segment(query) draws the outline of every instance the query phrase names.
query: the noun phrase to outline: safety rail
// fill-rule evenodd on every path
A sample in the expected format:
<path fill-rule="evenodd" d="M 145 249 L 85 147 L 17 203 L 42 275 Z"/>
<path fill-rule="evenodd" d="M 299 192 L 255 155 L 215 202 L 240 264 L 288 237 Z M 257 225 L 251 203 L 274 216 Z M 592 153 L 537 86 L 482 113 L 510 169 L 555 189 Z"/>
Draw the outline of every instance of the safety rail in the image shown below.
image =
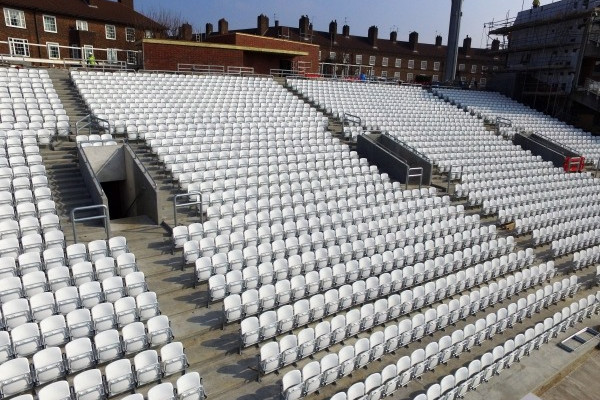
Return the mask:
<path fill-rule="evenodd" d="M 420 190 L 422 186 L 423 168 L 421 167 L 413 167 L 408 169 L 405 185 L 405 188 L 408 189 L 409 182 L 411 178 L 418 177 L 419 177 L 419 188 Z M 412 173 L 414 172 L 419 172 L 417 173 Z"/>
<path fill-rule="evenodd" d="M 92 134 L 92 127 L 101 127 L 97 122 L 102 122 L 107 125 L 102 127 L 104 129 L 108 128 L 108 131 L 111 132 L 111 128 L 110 123 L 108 120 L 98 117 L 93 114 L 89 114 L 84 117 L 77 121 L 76 121 L 75 125 L 76 131 L 76 135 L 80 135 L 80 130 L 88 129 L 88 134 Z"/>
<path fill-rule="evenodd" d="M 186 193 L 176 194 L 173 198 L 173 206 L 174 222 L 174 226 L 178 226 L 177 221 L 177 209 L 183 207 L 195 205 L 200 206 L 200 222 L 202 223 L 204 222 L 202 206 L 202 193 L 197 191 L 193 191 Z M 196 196 L 196 200 L 192 201 L 189 201 L 185 203 L 178 203 L 177 199 L 184 198 L 189 198 L 193 196 Z"/>
<path fill-rule="evenodd" d="M 71 210 L 70 215 L 72 226 L 73 231 L 74 243 L 78 243 L 77 238 L 76 223 L 89 221 L 100 220 L 100 219 L 104 220 L 104 226 L 107 240 L 110 239 L 110 219 L 109 210 L 107 206 L 103 204 L 99 205 L 95 205 L 89 206 L 77 207 Z M 102 215 L 88 217 L 76 218 L 75 216 L 77 212 L 86 211 L 97 210 L 102 209 Z"/>
<path fill-rule="evenodd" d="M 428 162 L 431 163 L 431 161 L 428 156 L 418 150 L 407 143 L 390 134 L 387 130 L 381 133 L 383 135 L 401 146 L 416 154 L 423 159 Z"/>
<path fill-rule="evenodd" d="M 203 74 L 221 74 L 225 73 L 225 66 L 221 65 L 213 65 L 193 64 L 177 63 L 177 72 L 191 72 Z"/>
<path fill-rule="evenodd" d="M 94 187 L 95 185 L 96 190 L 100 196 L 106 199 L 106 196 L 95 174 L 93 174 L 93 170 L 85 152 L 83 149 L 86 146 L 82 146 L 82 142 L 77 144 L 78 150 L 78 154 L 81 156 L 83 165 L 87 167 L 92 174 L 93 181 Z"/>
<path fill-rule="evenodd" d="M 254 74 L 254 69 L 253 67 L 235 66 L 227 66 L 227 73 L 232 74 L 236 74 L 240 75 L 247 74 Z"/>
<path fill-rule="evenodd" d="M 347 122 L 349 127 L 351 123 L 355 125 L 362 126 L 362 121 L 361 117 L 348 113 L 344 112 L 343 111 L 341 120 L 342 124 L 342 133 L 346 133 L 344 128 L 346 125 Z"/>
<path fill-rule="evenodd" d="M 123 143 L 124 147 L 126 147 L 136 163 L 140 168 L 141 169 L 143 174 L 150 183 L 153 189 L 157 189 L 157 185 L 148 170 L 144 164 L 139 158 L 137 154 L 133 148 L 125 141 Z"/>
<path fill-rule="evenodd" d="M 303 77 L 302 72 L 297 70 L 287 69 L 270 69 L 269 73 L 273 76 L 280 77 L 289 77 L 294 76 Z"/>

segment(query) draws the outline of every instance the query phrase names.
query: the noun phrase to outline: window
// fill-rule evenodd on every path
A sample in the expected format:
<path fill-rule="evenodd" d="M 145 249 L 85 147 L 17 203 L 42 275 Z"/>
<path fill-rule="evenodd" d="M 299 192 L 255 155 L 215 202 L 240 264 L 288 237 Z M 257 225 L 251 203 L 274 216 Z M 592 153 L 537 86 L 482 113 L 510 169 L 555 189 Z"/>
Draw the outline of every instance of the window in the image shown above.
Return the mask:
<path fill-rule="evenodd" d="M 485 86 L 487 81 L 486 78 L 481 78 L 480 81 L 480 86 Z"/>
<path fill-rule="evenodd" d="M 93 56 L 94 52 L 93 46 L 89 45 L 84 45 L 83 48 L 83 57 L 86 61 L 92 54 Z"/>
<path fill-rule="evenodd" d="M 13 38 L 9 38 L 9 42 L 10 52 L 11 55 L 16 55 L 20 56 L 29 57 L 30 55 L 28 43 L 28 40 L 24 39 Z"/>
<path fill-rule="evenodd" d="M 387 70 L 386 72 L 385 70 L 381 72 L 381 77 L 387 77 Z"/>
<path fill-rule="evenodd" d="M 87 31 L 88 29 L 88 25 L 87 21 L 80 20 L 76 20 L 76 29 L 82 31 Z"/>
<path fill-rule="evenodd" d="M 362 56 L 361 54 L 357 54 L 355 57 L 355 63 L 360 65 L 361 63 L 362 65 Z"/>
<path fill-rule="evenodd" d="M 400 72 L 394 72 L 394 78 L 395 78 L 399 79 L 400 77 Z"/>
<path fill-rule="evenodd" d="M 346 53 L 343 53 L 342 59 L 343 58 L 342 62 L 345 64 L 351 63 L 350 62 L 350 54 Z"/>
<path fill-rule="evenodd" d="M 432 82 L 439 82 L 439 75 L 433 75 L 432 80 Z"/>
<path fill-rule="evenodd" d="M 107 51 L 107 61 L 110 63 L 116 63 L 118 60 L 117 51 L 118 50 L 113 48 L 109 48 L 105 51 Z"/>
<path fill-rule="evenodd" d="M 56 17 L 52 16 L 44 15 L 43 18 L 44 31 L 47 32 L 53 33 L 57 33 L 57 30 Z"/>
<path fill-rule="evenodd" d="M 48 56 L 49 59 L 60 59 L 60 51 L 59 44 L 57 43 L 51 42 L 47 42 L 47 46 Z"/>
<path fill-rule="evenodd" d="M 136 66 L 138 62 L 137 53 L 136 51 L 127 51 L 127 64 L 136 64 Z"/>
<path fill-rule="evenodd" d="M 465 69 L 465 64 L 459 64 L 458 69 L 460 71 L 464 71 Z"/>
<path fill-rule="evenodd" d="M 369 65 L 375 65 L 376 60 L 376 56 L 373 55 L 369 57 Z"/>
<path fill-rule="evenodd" d="M 410 82 L 413 80 L 413 73 L 407 73 L 407 81 Z"/>
<path fill-rule="evenodd" d="M 466 82 L 466 77 L 463 76 L 460 78 L 461 82 Z"/>
<path fill-rule="evenodd" d="M 439 71 L 440 69 L 440 62 L 434 62 L 433 70 L 435 71 Z"/>
<path fill-rule="evenodd" d="M 126 27 L 128 28 L 125 28 L 126 40 L 128 42 L 134 42 L 135 40 L 135 29 L 130 27 Z"/>
<path fill-rule="evenodd" d="M 497 71 L 498 70 L 498 66 L 493 66 L 493 71 Z"/>
<path fill-rule="evenodd" d="M 105 27 L 106 39 L 115 40 L 116 40 L 116 29 L 114 25 L 105 25 Z"/>
<path fill-rule="evenodd" d="M 477 65 L 472 65 L 471 69 L 471 73 L 477 73 Z"/>
<path fill-rule="evenodd" d="M 71 51 L 71 58 L 76 59 L 81 59 L 81 49 L 76 45 L 78 44 L 72 44 L 70 45 Z"/>
<path fill-rule="evenodd" d="M 428 62 L 426 61 L 421 61 L 421 70 L 426 70 L 427 68 L 427 66 Z"/>
<path fill-rule="evenodd" d="M 145 30 L 144 35 L 145 38 L 149 39 L 154 37 L 154 34 L 152 30 Z"/>
<path fill-rule="evenodd" d="M 402 63 L 402 59 L 398 58 L 396 58 L 395 63 L 395 67 L 397 68 L 401 68 Z"/>
<path fill-rule="evenodd" d="M 318 58 L 320 61 L 321 59 L 321 51 L 319 51 Z"/>
<path fill-rule="evenodd" d="M 387 67 L 388 65 L 388 59 L 387 57 L 383 57 L 382 60 L 382 64 L 380 64 L 384 67 Z"/>
<path fill-rule="evenodd" d="M 483 65 L 481 68 L 481 71 L 484 72 L 488 70 L 488 66 Z"/>
<path fill-rule="evenodd" d="M 7 26 L 12 27 L 22 28 L 26 28 L 25 15 L 22 10 L 17 10 L 8 8 L 4 8 L 4 12 L 5 22 Z"/>
<path fill-rule="evenodd" d="M 336 52 L 331 51 L 330 50 L 329 57 L 331 60 L 335 60 L 336 58 Z"/>
<path fill-rule="evenodd" d="M 413 69 L 414 67 L 414 60 L 408 60 L 408 67 L 409 69 Z"/>

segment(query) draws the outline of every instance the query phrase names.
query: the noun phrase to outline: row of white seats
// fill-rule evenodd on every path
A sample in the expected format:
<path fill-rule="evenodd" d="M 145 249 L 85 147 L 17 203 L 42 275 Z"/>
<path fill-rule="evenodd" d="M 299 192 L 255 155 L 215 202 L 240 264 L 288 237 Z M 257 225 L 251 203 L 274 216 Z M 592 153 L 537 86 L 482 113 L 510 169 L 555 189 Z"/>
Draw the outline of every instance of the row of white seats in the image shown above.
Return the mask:
<path fill-rule="evenodd" d="M 600 216 L 596 216 L 573 220 L 553 225 L 547 228 L 542 227 L 539 229 L 534 229 L 532 232 L 532 236 L 534 241 L 534 245 L 536 246 L 559 239 L 581 233 L 585 231 L 592 230 L 600 227 Z"/>
<path fill-rule="evenodd" d="M 587 231 L 561 239 L 552 242 L 552 249 L 554 257 L 558 257 L 584 248 L 594 246 L 600 243 L 600 229 L 596 229 Z"/>

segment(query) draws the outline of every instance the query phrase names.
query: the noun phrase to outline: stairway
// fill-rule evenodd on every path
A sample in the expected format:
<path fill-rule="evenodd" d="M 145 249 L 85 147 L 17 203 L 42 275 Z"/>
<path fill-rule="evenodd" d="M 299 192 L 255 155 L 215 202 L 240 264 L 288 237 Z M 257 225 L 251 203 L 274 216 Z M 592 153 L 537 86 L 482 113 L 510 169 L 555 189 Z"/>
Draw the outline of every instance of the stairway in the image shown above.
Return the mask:
<path fill-rule="evenodd" d="M 76 134 L 76 122 L 82 119 L 90 113 L 79 93 L 72 83 L 69 75 L 69 71 L 65 69 L 53 68 L 48 69 L 48 74 L 53 84 L 55 90 L 62 103 L 65 110 L 69 118 L 71 131 L 72 136 Z M 99 132 L 92 131 L 92 133 L 97 133 Z"/>
<path fill-rule="evenodd" d="M 159 216 L 162 216 L 162 220 L 158 221 L 159 224 L 163 224 L 169 230 L 175 226 L 173 211 L 173 197 L 177 194 L 186 193 L 178 185 L 176 181 L 173 185 L 172 175 L 164 169 L 164 167 L 160 164 L 157 156 L 153 154 L 143 141 L 135 142 L 129 142 L 129 144 L 140 160 L 144 165 L 155 182 L 159 191 Z M 177 225 L 188 225 L 192 223 L 201 221 L 201 217 L 195 209 L 195 205 L 188 208 L 179 208 L 177 215 Z M 185 199 L 179 199 L 180 203 L 186 201 Z"/>

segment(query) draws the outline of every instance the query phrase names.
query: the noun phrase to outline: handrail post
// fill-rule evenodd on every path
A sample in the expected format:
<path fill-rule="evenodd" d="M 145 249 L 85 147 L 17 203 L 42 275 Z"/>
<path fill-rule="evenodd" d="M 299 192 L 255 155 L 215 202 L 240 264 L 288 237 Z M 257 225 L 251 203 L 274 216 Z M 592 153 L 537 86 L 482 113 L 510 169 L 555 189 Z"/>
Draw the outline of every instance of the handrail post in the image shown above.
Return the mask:
<path fill-rule="evenodd" d="M 451 165 L 450 164 L 450 168 L 448 172 L 447 187 L 447 192 L 449 195 L 450 191 L 450 188 L 452 173 L 453 166 Z"/>
<path fill-rule="evenodd" d="M 107 206 L 103 204 L 99 204 L 101 205 L 96 205 L 80 207 L 77 207 L 71 210 L 70 214 L 73 232 L 74 239 L 74 243 L 78 243 L 77 238 L 76 223 L 101 219 L 104 220 L 104 225 L 107 241 L 110 237 L 110 216 L 109 211 Z M 102 209 L 102 215 L 90 217 L 79 218 L 75 218 L 76 213 L 80 211 L 94 210 L 97 209 Z"/>
<path fill-rule="evenodd" d="M 173 197 L 173 206 L 174 222 L 174 226 L 177 226 L 177 209 L 182 207 L 194 205 L 198 205 L 202 206 L 202 193 L 197 191 L 192 191 L 192 192 L 177 194 Z M 193 196 L 197 196 L 196 201 L 189 201 L 185 203 L 177 203 L 177 199 L 185 197 L 189 198 L 189 197 Z M 203 223 L 204 221 L 202 209 L 201 208 L 200 217 L 200 222 Z"/>

